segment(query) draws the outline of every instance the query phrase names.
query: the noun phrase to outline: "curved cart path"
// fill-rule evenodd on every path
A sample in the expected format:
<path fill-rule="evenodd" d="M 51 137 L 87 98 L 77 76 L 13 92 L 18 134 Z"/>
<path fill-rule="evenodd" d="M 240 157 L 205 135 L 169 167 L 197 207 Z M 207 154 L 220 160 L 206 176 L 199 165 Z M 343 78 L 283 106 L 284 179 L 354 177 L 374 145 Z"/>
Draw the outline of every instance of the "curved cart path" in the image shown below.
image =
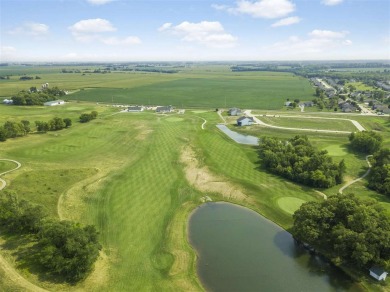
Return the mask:
<path fill-rule="evenodd" d="M 367 155 L 366 157 L 366 161 L 368 165 L 368 170 L 360 177 L 350 182 L 349 182 L 339 189 L 339 193 L 342 194 L 343 190 L 350 186 L 351 185 L 361 180 L 367 176 L 370 173 L 371 169 L 371 164 L 368 159 L 368 158 L 373 155 Z"/>
<path fill-rule="evenodd" d="M 267 124 L 262 121 L 254 116 L 256 115 L 251 114 L 251 110 L 247 110 L 244 112 L 248 117 L 252 117 L 255 122 L 260 125 L 268 127 L 281 129 L 298 131 L 296 130 L 304 131 L 317 132 L 330 133 L 349 134 L 352 132 L 348 131 L 328 130 L 315 129 L 303 128 L 294 128 L 278 126 Z M 296 116 L 292 116 L 278 115 L 278 117 L 285 117 L 298 118 L 319 119 L 326 119 L 345 120 L 349 121 L 360 131 L 365 131 L 364 127 L 360 125 L 360 123 L 354 120 L 342 118 L 336 118 L 320 117 L 316 117 Z M 268 116 L 272 116 L 273 118 L 273 115 L 265 115 Z"/>
<path fill-rule="evenodd" d="M 204 127 L 207 122 L 207 120 L 201 117 L 197 116 L 195 116 L 203 120 L 204 121 L 201 126 L 201 127 L 204 131 L 205 128 Z"/>
<path fill-rule="evenodd" d="M 47 292 L 49 292 L 48 291 L 37 286 L 30 282 L 20 275 L 16 269 L 11 265 L 8 262 L 0 253 L 0 269 L 3 270 L 6 275 L 7 275 L 8 279 L 15 283 L 15 286 L 25 289 L 28 291 Z M 18 166 L 10 170 L 0 173 L 0 176 L 9 173 L 18 169 L 21 167 L 21 163 L 15 160 L 7 159 L 0 159 L 0 161 L 9 161 L 14 163 Z M 0 190 L 4 189 L 6 185 L 6 181 L 0 178 L 0 182 L 2 185 L 0 186 Z"/>

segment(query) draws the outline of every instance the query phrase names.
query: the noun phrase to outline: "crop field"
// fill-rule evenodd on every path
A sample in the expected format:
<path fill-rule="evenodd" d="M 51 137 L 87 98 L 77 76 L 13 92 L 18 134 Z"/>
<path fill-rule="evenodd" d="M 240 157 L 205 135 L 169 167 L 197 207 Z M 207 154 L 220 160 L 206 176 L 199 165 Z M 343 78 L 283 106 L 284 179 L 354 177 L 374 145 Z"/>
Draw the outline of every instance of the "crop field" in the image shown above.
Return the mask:
<path fill-rule="evenodd" d="M 48 82 L 49 84 L 71 92 L 65 99 L 73 100 L 112 103 L 154 105 L 173 105 L 177 107 L 213 108 L 220 107 L 238 107 L 260 109 L 280 109 L 287 98 L 294 99 L 309 100 L 313 98 L 314 90 L 307 79 L 287 73 L 263 72 L 244 72 L 240 73 L 232 72 L 225 66 L 205 68 L 201 66 L 197 68 L 187 69 L 174 74 L 168 74 L 137 72 L 116 72 L 104 74 L 98 73 L 60 73 L 61 68 L 42 68 L 36 73 L 26 74 L 33 77 L 39 75 L 40 79 L 20 81 L 20 69 L 13 69 L 0 70 L 1 75 L 11 74 L 19 72 L 19 74 L 11 76 L 9 80 L 0 80 L 1 91 L 0 96 L 9 97 L 21 90 L 28 90 L 32 85 L 40 89 L 41 84 Z"/>

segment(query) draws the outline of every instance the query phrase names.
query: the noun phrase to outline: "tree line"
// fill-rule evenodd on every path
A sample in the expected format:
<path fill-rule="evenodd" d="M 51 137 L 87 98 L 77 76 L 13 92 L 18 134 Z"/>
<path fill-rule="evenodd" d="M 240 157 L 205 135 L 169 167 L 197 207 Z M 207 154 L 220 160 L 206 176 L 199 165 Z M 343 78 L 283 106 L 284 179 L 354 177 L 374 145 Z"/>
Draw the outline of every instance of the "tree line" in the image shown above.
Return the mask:
<path fill-rule="evenodd" d="M 31 125 L 30 121 L 26 120 L 19 121 L 21 122 L 9 121 L 5 122 L 0 128 L 0 141 L 3 142 L 9 138 L 13 138 L 25 136 L 29 133 L 32 132 Z M 35 121 L 36 132 L 58 131 L 71 126 L 73 121 L 69 118 L 63 118 L 55 117 L 47 122 L 43 121 Z"/>
<path fill-rule="evenodd" d="M 259 154 L 263 166 L 272 173 L 279 175 L 293 181 L 310 186 L 321 188 L 328 188 L 340 183 L 343 181 L 343 177 L 346 167 L 343 159 L 338 165 L 332 161 L 332 158 L 327 155 L 327 151 L 318 151 L 313 147 L 306 136 L 302 135 L 298 135 L 284 142 L 274 137 L 263 137 L 261 140 Z"/>
<path fill-rule="evenodd" d="M 90 113 L 84 113 L 80 115 L 79 119 L 81 123 L 85 123 L 97 118 L 98 114 L 98 112 L 97 111 L 93 111 Z"/>
<path fill-rule="evenodd" d="M 1 229 L 11 235 L 31 235 L 25 238 L 31 241 L 29 255 L 34 254 L 34 258 L 38 259 L 38 264 L 49 274 L 56 275 L 71 283 L 74 283 L 85 278 L 92 269 L 94 263 L 98 257 L 101 246 L 98 240 L 98 233 L 95 227 L 90 225 L 84 227 L 74 222 L 68 221 L 61 221 L 48 218 L 42 206 L 33 204 L 25 200 L 19 200 L 17 196 L 7 192 L 0 197 L 0 225 Z"/>

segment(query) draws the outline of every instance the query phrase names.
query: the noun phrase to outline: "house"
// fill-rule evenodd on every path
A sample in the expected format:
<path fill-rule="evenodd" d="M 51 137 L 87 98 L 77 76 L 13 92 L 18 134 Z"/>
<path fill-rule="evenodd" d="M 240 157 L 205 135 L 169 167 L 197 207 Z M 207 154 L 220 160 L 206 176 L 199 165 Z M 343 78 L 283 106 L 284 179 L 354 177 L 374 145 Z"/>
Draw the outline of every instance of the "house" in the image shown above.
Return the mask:
<path fill-rule="evenodd" d="M 142 106 L 129 106 L 127 109 L 128 112 L 140 112 L 144 110 L 144 107 Z"/>
<path fill-rule="evenodd" d="M 228 115 L 233 116 L 237 116 L 241 114 L 241 110 L 238 108 L 232 108 L 228 110 Z"/>
<path fill-rule="evenodd" d="M 44 106 L 54 106 L 61 105 L 65 104 L 65 101 L 61 100 L 55 100 L 53 101 L 49 101 L 44 103 Z"/>
<path fill-rule="evenodd" d="M 170 106 L 158 106 L 156 109 L 156 113 L 168 113 L 173 112 L 173 106 L 169 105 Z"/>
<path fill-rule="evenodd" d="M 376 266 L 372 266 L 369 271 L 371 276 L 380 281 L 383 280 L 385 280 L 388 274 L 383 268 Z"/>
<path fill-rule="evenodd" d="M 254 122 L 253 118 L 251 117 L 246 117 L 244 116 L 237 119 L 237 125 L 240 126 L 249 126 L 253 124 Z"/>

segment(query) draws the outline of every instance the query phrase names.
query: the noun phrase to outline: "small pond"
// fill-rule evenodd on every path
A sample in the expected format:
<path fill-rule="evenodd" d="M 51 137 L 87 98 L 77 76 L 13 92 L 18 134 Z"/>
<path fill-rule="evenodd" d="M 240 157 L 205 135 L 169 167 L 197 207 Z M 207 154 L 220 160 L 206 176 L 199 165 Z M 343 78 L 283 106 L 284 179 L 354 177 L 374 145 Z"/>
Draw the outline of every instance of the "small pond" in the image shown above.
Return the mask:
<path fill-rule="evenodd" d="M 243 135 L 231 130 L 226 126 L 221 124 L 218 124 L 217 127 L 224 133 L 236 142 L 236 143 L 250 145 L 258 146 L 259 145 L 258 138 L 254 136 L 247 135 Z"/>
<path fill-rule="evenodd" d="M 291 235 L 275 224 L 250 209 L 228 203 L 216 202 L 210 202 L 202 205 L 195 210 L 189 219 L 189 240 L 198 253 L 197 271 L 200 279 L 207 291 L 287 291 L 291 292 L 298 291 L 362 291 L 344 272 L 325 261 L 317 255 L 311 255 L 303 248 L 296 245 Z"/>

